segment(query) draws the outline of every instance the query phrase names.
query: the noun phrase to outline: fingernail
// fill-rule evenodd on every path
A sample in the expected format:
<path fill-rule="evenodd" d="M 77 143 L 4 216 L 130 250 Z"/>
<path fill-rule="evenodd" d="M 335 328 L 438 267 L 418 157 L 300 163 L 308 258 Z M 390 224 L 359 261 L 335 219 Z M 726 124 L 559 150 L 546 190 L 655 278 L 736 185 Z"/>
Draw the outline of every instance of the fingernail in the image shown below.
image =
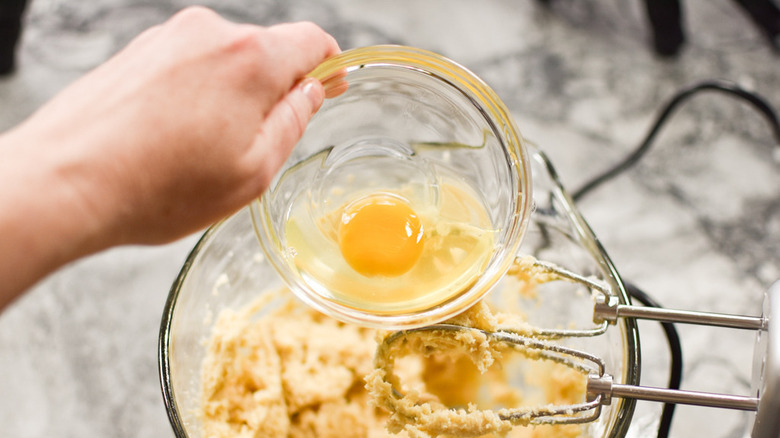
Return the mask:
<path fill-rule="evenodd" d="M 301 84 L 300 86 L 303 93 L 309 100 L 312 106 L 312 112 L 318 110 L 321 105 L 324 98 L 324 92 L 321 85 L 317 79 L 313 78 L 306 78 Z"/>

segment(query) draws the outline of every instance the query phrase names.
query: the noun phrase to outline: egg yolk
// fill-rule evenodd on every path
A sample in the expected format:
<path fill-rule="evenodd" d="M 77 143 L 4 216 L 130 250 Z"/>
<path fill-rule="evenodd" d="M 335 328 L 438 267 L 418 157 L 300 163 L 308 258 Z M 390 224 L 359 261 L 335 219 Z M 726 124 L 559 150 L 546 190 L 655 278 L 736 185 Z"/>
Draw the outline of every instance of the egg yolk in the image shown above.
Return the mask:
<path fill-rule="evenodd" d="M 398 276 L 410 270 L 420 256 L 423 248 L 423 227 L 418 216 L 407 203 L 400 199 L 387 195 L 374 195 L 355 202 L 346 207 L 342 215 L 339 231 L 339 248 L 346 262 L 356 271 L 365 276 Z"/>

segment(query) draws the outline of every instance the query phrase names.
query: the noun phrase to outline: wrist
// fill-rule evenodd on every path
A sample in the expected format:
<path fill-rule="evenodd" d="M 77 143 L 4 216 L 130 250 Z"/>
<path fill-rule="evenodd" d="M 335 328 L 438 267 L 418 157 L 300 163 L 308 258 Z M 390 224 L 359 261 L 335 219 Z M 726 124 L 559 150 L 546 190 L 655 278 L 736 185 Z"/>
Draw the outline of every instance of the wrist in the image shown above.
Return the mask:
<path fill-rule="evenodd" d="M 23 126 L 0 136 L 0 233 L 4 234 L 0 242 L 0 254 L 7 255 L 0 266 L 0 278 L 11 282 L 10 289 L 19 293 L 50 272 L 75 259 L 98 251 L 108 246 L 103 227 L 94 210 L 84 200 L 84 195 L 74 182 L 80 170 L 77 162 L 68 159 L 66 155 L 58 152 L 69 149 L 42 132 L 27 130 Z M 0 295 L 0 308 L 4 300 Z"/>

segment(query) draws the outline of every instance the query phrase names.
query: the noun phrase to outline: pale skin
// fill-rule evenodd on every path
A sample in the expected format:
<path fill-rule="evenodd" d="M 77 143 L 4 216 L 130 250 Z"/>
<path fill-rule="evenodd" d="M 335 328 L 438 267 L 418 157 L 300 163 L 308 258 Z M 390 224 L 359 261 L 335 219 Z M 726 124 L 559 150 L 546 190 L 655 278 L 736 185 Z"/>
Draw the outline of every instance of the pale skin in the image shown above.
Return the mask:
<path fill-rule="evenodd" d="M 21 124 L 0 136 L 0 310 L 47 274 L 70 261 L 121 244 L 162 244 L 195 232 L 241 208 L 265 190 L 325 97 L 321 83 L 304 76 L 325 59 L 340 52 L 336 40 L 312 23 L 296 23 L 264 27 L 231 23 L 205 8 L 187 8 L 163 24 L 145 31 L 115 56 L 65 89 Z"/>

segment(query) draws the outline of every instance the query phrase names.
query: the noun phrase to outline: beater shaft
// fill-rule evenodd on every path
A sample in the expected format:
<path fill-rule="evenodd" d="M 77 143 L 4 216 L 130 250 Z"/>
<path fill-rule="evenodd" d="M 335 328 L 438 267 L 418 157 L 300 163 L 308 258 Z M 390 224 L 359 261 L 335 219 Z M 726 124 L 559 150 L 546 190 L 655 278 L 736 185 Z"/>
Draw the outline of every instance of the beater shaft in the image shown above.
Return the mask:
<path fill-rule="evenodd" d="M 642 307 L 618 304 L 617 297 L 611 296 L 597 296 L 594 311 L 594 321 L 605 321 L 614 322 L 621 317 L 628 317 L 667 322 L 684 323 L 752 330 L 766 329 L 767 322 L 765 318 L 761 317 L 702 312 L 696 311 L 677 310 L 662 308 Z"/>
<path fill-rule="evenodd" d="M 760 400 L 755 397 L 751 397 L 681 390 L 619 384 L 614 384 L 611 375 L 605 374 L 603 375 L 591 375 L 588 379 L 587 389 L 589 397 L 601 396 L 603 403 L 609 404 L 612 397 L 637 399 L 642 400 L 711 407 L 750 411 L 756 411 Z"/>

